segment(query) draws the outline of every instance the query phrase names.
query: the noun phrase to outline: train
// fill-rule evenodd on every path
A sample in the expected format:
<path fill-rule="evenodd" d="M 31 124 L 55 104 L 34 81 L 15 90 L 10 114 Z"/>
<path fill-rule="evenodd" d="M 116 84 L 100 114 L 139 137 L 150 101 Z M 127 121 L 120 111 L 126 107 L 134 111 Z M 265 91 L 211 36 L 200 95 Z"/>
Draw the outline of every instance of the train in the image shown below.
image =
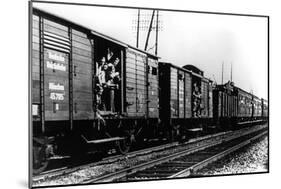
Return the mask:
<path fill-rule="evenodd" d="M 168 62 L 161 62 L 159 57 L 89 28 L 36 8 L 33 8 L 31 22 L 31 75 L 32 155 L 33 173 L 37 174 L 46 169 L 52 157 L 69 155 L 74 157 L 90 150 L 97 150 L 106 151 L 114 146 L 120 153 L 124 154 L 128 152 L 133 144 L 137 144 L 152 140 L 175 141 L 187 140 L 191 136 L 201 133 L 218 132 L 224 130 L 234 129 L 244 124 L 252 124 L 256 122 L 266 122 L 268 118 L 268 102 L 235 86 L 233 82 L 218 85 L 204 76 L 204 72 L 192 64 L 180 67 Z"/>

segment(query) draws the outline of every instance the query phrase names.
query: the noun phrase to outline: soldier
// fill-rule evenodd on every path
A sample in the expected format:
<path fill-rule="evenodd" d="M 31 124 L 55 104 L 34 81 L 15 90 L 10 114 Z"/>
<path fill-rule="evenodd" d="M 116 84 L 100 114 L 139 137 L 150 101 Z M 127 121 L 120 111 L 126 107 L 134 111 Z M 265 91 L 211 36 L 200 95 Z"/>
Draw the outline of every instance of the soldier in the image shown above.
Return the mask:
<path fill-rule="evenodd" d="M 107 50 L 107 61 L 110 61 L 114 54 L 110 49 L 109 47 Z"/>
<path fill-rule="evenodd" d="M 115 111 L 115 107 L 118 107 L 119 105 L 117 101 L 119 100 L 119 90 L 118 92 L 119 87 L 119 83 L 120 79 L 119 76 L 119 72 L 116 71 L 116 65 L 117 67 L 119 63 L 119 59 L 117 56 L 112 64 L 110 61 L 107 65 L 107 68 L 105 72 L 106 78 L 107 92 L 109 93 L 109 97 L 110 105 L 108 105 L 108 106 L 111 111 Z"/>
<path fill-rule="evenodd" d="M 106 101 L 104 97 L 104 86 L 106 82 L 105 77 L 105 70 L 107 66 L 106 65 L 106 61 L 105 57 L 102 57 L 98 63 L 97 61 L 96 72 L 96 76 L 95 80 L 96 92 L 97 98 L 98 108 L 102 110 L 105 110 L 105 101 Z"/>
<path fill-rule="evenodd" d="M 99 82 L 101 85 L 105 83 L 105 75 L 104 68 L 106 67 L 106 63 L 105 59 L 106 61 L 105 57 L 102 57 L 100 61 L 100 62 L 97 63 L 96 70 L 96 74 L 99 80 Z"/>

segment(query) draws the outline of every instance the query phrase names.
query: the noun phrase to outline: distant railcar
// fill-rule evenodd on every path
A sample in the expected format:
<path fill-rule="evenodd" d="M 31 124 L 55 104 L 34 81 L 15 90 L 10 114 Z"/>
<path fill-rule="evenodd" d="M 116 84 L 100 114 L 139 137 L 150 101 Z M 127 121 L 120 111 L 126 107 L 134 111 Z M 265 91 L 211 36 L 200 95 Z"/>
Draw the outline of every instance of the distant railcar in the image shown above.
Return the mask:
<path fill-rule="evenodd" d="M 265 120 L 269 119 L 268 118 L 268 101 L 264 99 L 262 99 L 262 118 Z"/>
<path fill-rule="evenodd" d="M 252 99 L 253 104 L 252 102 L 253 106 L 253 119 L 258 120 L 260 120 L 262 117 L 262 99 L 259 99 L 257 96 L 253 95 L 253 101 Z"/>
<path fill-rule="evenodd" d="M 237 93 L 235 89 L 234 84 L 231 82 L 227 82 L 226 84 L 222 85 L 217 85 L 214 90 L 213 94 L 214 98 L 214 110 L 213 108 L 214 114 L 214 120 L 216 124 L 220 127 L 226 127 L 220 129 L 228 129 L 234 126 L 236 122 L 238 105 L 237 100 Z"/>
<path fill-rule="evenodd" d="M 238 111 L 237 116 L 238 122 L 248 121 L 252 119 L 253 112 L 252 101 L 252 94 L 245 91 L 237 87 L 236 86 L 237 91 L 238 103 Z"/>
<path fill-rule="evenodd" d="M 170 134 L 173 135 L 185 137 L 186 134 L 191 131 L 202 131 L 204 127 L 211 125 L 213 115 L 212 98 L 212 82 L 201 75 L 186 69 L 178 67 L 170 63 L 159 62 L 159 81 L 160 93 L 159 97 L 160 113 L 160 119 L 165 128 L 174 133 Z"/>

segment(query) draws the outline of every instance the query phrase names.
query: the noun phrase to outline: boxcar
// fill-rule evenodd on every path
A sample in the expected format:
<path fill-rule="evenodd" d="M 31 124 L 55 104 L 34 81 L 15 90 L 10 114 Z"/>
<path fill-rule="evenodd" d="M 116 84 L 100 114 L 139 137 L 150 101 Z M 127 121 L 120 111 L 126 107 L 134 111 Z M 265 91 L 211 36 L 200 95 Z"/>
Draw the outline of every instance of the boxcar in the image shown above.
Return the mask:
<path fill-rule="evenodd" d="M 238 122 L 247 121 L 252 119 L 253 112 L 252 99 L 252 94 L 249 93 L 237 87 L 236 86 L 237 91 L 238 101 L 238 113 L 237 111 Z"/>
<path fill-rule="evenodd" d="M 217 125 L 222 129 L 227 129 L 234 126 L 236 121 L 237 113 L 237 94 L 235 90 L 234 85 L 232 82 L 227 82 L 226 84 L 222 85 L 217 85 L 214 90 L 213 94 L 214 98 L 213 103 L 214 101 L 214 120 Z"/>
<path fill-rule="evenodd" d="M 268 118 L 268 101 L 264 99 L 262 99 L 262 118 L 265 120 L 269 119 Z"/>
<path fill-rule="evenodd" d="M 258 120 L 260 120 L 262 115 L 262 100 L 257 97 L 258 96 L 253 95 L 253 119 Z"/>
<path fill-rule="evenodd" d="M 59 17 L 37 9 L 33 9 L 32 24 L 32 54 L 31 71 L 32 81 L 31 85 L 32 91 L 32 121 L 34 164 L 34 169 L 39 171 L 46 166 L 48 157 L 54 153 L 62 154 L 70 153 L 74 150 L 87 150 L 89 146 L 108 143 L 117 143 L 120 151 L 125 152 L 129 149 L 130 143 L 139 136 L 144 137 L 157 137 L 157 127 L 159 115 L 158 106 L 158 57 L 88 28 Z"/>
<path fill-rule="evenodd" d="M 201 75 L 190 70 L 183 68 L 178 67 L 170 63 L 160 62 L 159 65 L 159 79 L 160 95 L 159 93 L 160 117 L 161 123 L 167 131 L 175 132 L 170 135 L 175 134 L 175 136 L 184 136 L 188 133 L 194 131 L 202 131 L 204 126 L 210 125 L 210 123 L 212 120 L 213 113 L 212 108 L 212 88 L 211 81 L 205 78 Z"/>

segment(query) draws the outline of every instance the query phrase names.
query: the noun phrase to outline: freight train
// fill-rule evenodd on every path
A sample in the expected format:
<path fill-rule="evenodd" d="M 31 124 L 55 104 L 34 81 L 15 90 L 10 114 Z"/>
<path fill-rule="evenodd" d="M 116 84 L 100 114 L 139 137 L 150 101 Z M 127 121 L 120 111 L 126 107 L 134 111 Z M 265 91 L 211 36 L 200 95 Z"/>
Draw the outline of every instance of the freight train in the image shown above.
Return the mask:
<path fill-rule="evenodd" d="M 137 144 L 152 139 L 171 141 L 176 140 L 185 140 L 194 133 L 215 132 L 222 130 L 233 129 L 243 123 L 250 123 L 267 120 L 268 114 L 268 105 L 266 100 L 257 97 L 237 87 L 231 82 L 221 85 L 216 85 L 211 80 L 204 77 L 204 72 L 192 65 L 178 67 L 171 63 L 159 62 L 159 57 L 139 49 L 96 31 L 54 15 L 34 8 L 31 21 L 32 30 L 31 35 L 32 39 L 31 50 L 32 58 L 31 64 L 32 141 L 33 173 L 39 173 L 47 167 L 51 157 L 59 155 L 69 155 L 74 156 L 90 150 L 100 150 L 105 151 L 115 145 L 117 150 L 121 153 L 127 153 L 133 143 Z"/>

